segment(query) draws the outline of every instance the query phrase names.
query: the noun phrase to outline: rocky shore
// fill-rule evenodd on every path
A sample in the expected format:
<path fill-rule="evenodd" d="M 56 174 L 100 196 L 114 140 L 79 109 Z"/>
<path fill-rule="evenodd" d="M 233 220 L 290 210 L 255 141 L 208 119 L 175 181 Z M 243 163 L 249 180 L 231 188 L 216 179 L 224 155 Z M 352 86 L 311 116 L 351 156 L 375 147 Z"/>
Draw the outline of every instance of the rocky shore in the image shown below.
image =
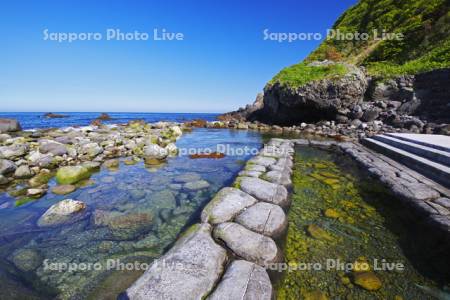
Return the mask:
<path fill-rule="evenodd" d="M 162 122 L 150 124 L 140 121 L 134 121 L 124 125 L 107 125 L 36 130 L 28 131 L 21 131 L 20 125 L 16 120 L 1 119 L 0 125 L 0 187 L 15 197 L 23 197 L 19 202 L 40 198 L 48 191 L 48 181 L 55 176 L 57 182 L 61 185 L 54 187 L 53 192 L 57 194 L 66 194 L 74 191 L 78 185 L 89 179 L 91 173 L 99 169 L 102 165 L 109 169 L 117 168 L 120 157 L 127 157 L 126 164 L 134 164 L 140 160 L 144 160 L 146 164 L 155 165 L 161 164 L 167 157 L 176 155 L 178 150 L 174 142 L 182 135 L 183 125 L 176 123 L 168 123 Z"/>

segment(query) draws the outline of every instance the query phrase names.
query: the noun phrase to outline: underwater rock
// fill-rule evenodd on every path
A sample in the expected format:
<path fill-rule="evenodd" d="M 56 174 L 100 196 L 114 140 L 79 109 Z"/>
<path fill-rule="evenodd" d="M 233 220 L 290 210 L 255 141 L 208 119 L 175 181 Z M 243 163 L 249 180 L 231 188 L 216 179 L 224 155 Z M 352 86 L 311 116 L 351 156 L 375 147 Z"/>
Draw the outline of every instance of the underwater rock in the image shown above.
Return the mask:
<path fill-rule="evenodd" d="M 251 230 L 273 238 L 280 236 L 287 228 L 287 219 L 285 214 L 283 210 L 280 206 L 271 204 L 270 203 L 260 202 L 248 208 L 236 217 L 236 222 Z"/>
<path fill-rule="evenodd" d="M 238 177 L 237 181 L 238 181 L 241 189 L 245 192 L 255 197 L 259 200 L 271 203 L 285 207 L 289 205 L 288 193 L 285 187 L 277 184 L 271 183 L 261 179 L 249 177 Z"/>
<path fill-rule="evenodd" d="M 203 210 L 201 216 L 202 222 L 208 222 L 212 224 L 217 224 L 232 221 L 234 217 L 246 208 L 254 205 L 257 201 L 255 198 L 237 189 L 229 187 L 225 187 L 218 192 L 215 196 L 206 206 Z"/>
<path fill-rule="evenodd" d="M 374 291 L 380 289 L 382 286 L 381 280 L 372 272 L 359 272 L 354 274 L 354 283 L 359 286 L 365 289 L 370 291 Z"/>
<path fill-rule="evenodd" d="M 326 209 L 324 212 L 324 214 L 326 217 L 336 219 L 340 217 L 341 215 L 337 210 L 333 209 Z"/>
<path fill-rule="evenodd" d="M 90 173 L 87 168 L 84 167 L 80 165 L 78 166 L 67 166 L 59 168 L 56 174 L 56 181 L 60 184 L 72 184 L 84 179 L 88 179 L 90 177 Z"/>
<path fill-rule="evenodd" d="M 107 211 L 96 209 L 93 215 L 94 224 L 97 226 L 106 226 L 110 229 L 113 236 L 119 239 L 125 240 L 134 238 L 142 233 L 151 229 L 153 225 L 154 216 L 152 212 L 143 210 L 138 210 L 134 212 L 123 213 L 115 211 Z"/>
<path fill-rule="evenodd" d="M 321 291 L 318 290 L 314 291 L 308 292 L 304 294 L 304 300 L 327 300 L 329 299 L 325 293 Z"/>
<path fill-rule="evenodd" d="M 39 253 L 36 250 L 32 249 L 19 249 L 14 252 L 11 259 L 15 266 L 20 270 L 24 272 L 28 272 L 33 271 L 38 268 L 41 264 L 43 259 Z"/>
<path fill-rule="evenodd" d="M 207 299 L 212 300 L 241 299 L 248 299 L 268 300 L 272 299 L 272 292 L 273 294 L 272 285 L 269 276 L 264 268 L 253 263 L 243 260 L 235 260 L 228 268 L 215 290 Z"/>
<path fill-rule="evenodd" d="M 282 252 L 271 238 L 252 231 L 239 224 L 228 222 L 226 223 L 222 223 L 216 226 L 213 232 L 215 238 L 225 243 L 227 247 L 231 249 L 237 255 L 247 260 L 258 264 L 262 266 L 273 263 L 277 263 L 282 261 Z"/>
<path fill-rule="evenodd" d="M 200 174 L 192 172 L 188 172 L 190 173 L 185 173 L 177 176 L 172 180 L 176 183 L 185 183 L 189 182 L 196 181 L 200 180 L 201 178 Z"/>
<path fill-rule="evenodd" d="M 39 227 L 51 226 L 63 224 L 71 220 L 74 216 L 76 214 L 80 212 L 86 208 L 86 206 L 83 202 L 70 199 L 65 199 L 51 206 L 39 219 L 37 223 Z"/>
<path fill-rule="evenodd" d="M 197 181 L 189 182 L 185 183 L 183 187 L 188 190 L 193 191 L 204 189 L 209 187 L 210 185 L 207 181 L 203 180 L 199 180 Z"/>
<path fill-rule="evenodd" d="M 227 260 L 227 255 L 225 249 L 216 244 L 211 237 L 211 226 L 205 223 L 201 225 L 197 224 L 188 229 L 165 255 L 153 262 L 150 267 L 124 294 L 129 299 L 203 299 L 212 291 L 216 283 L 220 278 L 224 270 L 224 265 Z"/>
<path fill-rule="evenodd" d="M 66 185 L 58 185 L 52 188 L 52 193 L 59 195 L 65 195 L 73 192 L 76 190 L 76 186 L 68 184 Z"/>
<path fill-rule="evenodd" d="M 199 159 L 203 158 L 210 159 L 220 159 L 225 157 L 225 154 L 223 153 L 217 152 L 214 152 L 210 153 L 205 153 L 193 154 L 189 155 L 189 158 L 194 159 Z"/>
<path fill-rule="evenodd" d="M 333 239 L 333 237 L 326 231 L 320 227 L 314 224 L 310 224 L 307 228 L 307 232 L 314 238 L 319 240 L 332 241 Z"/>

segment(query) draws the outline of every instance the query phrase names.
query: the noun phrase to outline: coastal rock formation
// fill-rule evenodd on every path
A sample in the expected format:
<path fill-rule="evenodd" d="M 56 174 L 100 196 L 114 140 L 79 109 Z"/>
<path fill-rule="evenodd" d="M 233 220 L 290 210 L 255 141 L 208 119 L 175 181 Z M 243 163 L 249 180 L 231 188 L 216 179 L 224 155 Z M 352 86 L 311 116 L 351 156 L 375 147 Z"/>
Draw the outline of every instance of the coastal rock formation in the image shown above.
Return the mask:
<path fill-rule="evenodd" d="M 212 294 L 206 299 L 213 300 L 240 299 L 244 299 L 248 300 L 253 299 L 264 300 L 268 300 L 272 299 L 273 291 L 269 276 L 264 268 L 248 261 L 240 260 L 236 260 L 229 266 L 220 283 Z"/>
<path fill-rule="evenodd" d="M 20 123 L 17 120 L 11 119 L 0 118 L 0 133 L 13 132 L 19 131 L 22 130 Z"/>
<path fill-rule="evenodd" d="M 37 222 L 38 226 L 42 227 L 58 225 L 63 224 L 70 221 L 76 214 L 80 212 L 86 208 L 86 206 L 83 202 L 70 199 L 66 199 L 59 202 L 53 205 L 41 216 Z"/>
<path fill-rule="evenodd" d="M 227 258 L 226 251 L 221 247 L 215 243 L 210 234 L 211 230 L 211 226 L 207 224 L 195 225 L 191 228 L 180 238 L 172 249 L 160 258 L 154 261 L 150 267 L 126 292 L 126 297 L 131 300 L 136 299 L 204 299 L 213 289 L 215 284 L 222 275 Z"/>

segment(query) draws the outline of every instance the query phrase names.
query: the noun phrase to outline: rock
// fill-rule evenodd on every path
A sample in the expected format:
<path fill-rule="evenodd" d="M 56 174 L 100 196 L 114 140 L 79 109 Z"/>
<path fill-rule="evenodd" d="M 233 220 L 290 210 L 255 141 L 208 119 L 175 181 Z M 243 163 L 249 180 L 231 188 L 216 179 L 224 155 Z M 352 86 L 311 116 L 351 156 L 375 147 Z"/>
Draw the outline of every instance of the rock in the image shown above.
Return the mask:
<path fill-rule="evenodd" d="M 249 164 L 262 165 L 260 166 L 268 167 L 271 165 L 275 164 L 277 162 L 275 158 L 262 156 L 256 156 L 248 161 Z"/>
<path fill-rule="evenodd" d="M 15 171 L 16 169 L 16 165 L 11 161 L 4 159 L 0 159 L 0 175 L 4 175 L 9 174 Z"/>
<path fill-rule="evenodd" d="M 14 145 L 8 146 L 4 146 L 0 147 L 0 158 L 2 158 L 12 160 L 19 158 L 25 155 L 27 151 L 27 147 L 24 145 L 20 144 L 16 144 Z"/>
<path fill-rule="evenodd" d="M 103 121 L 108 120 L 112 120 L 112 118 L 108 115 L 110 114 L 104 113 L 100 113 L 102 114 L 95 119 Z"/>
<path fill-rule="evenodd" d="M 354 283 L 359 286 L 365 289 L 370 291 L 374 291 L 379 289 L 382 287 L 382 283 L 380 279 L 372 272 L 359 272 L 354 274 Z"/>
<path fill-rule="evenodd" d="M 100 162 L 86 161 L 81 164 L 81 166 L 87 169 L 88 169 L 89 172 L 93 172 L 98 170 L 100 168 L 101 164 Z"/>
<path fill-rule="evenodd" d="M 323 292 L 318 290 L 314 290 L 316 291 L 306 292 L 304 295 L 304 300 L 327 300 L 329 299 L 327 295 Z"/>
<path fill-rule="evenodd" d="M 11 139 L 11 136 L 8 134 L 1 134 L 0 132 L 0 143 L 3 143 L 9 139 Z"/>
<path fill-rule="evenodd" d="M 14 177 L 18 179 L 24 179 L 31 178 L 34 174 L 34 173 L 30 168 L 28 165 L 21 165 L 15 170 Z"/>
<path fill-rule="evenodd" d="M 52 173 L 49 170 L 45 169 L 41 169 L 40 172 L 29 180 L 28 183 L 30 187 L 36 187 L 40 186 L 44 184 L 47 184 L 49 180 L 53 177 Z"/>
<path fill-rule="evenodd" d="M 238 223 L 251 230 L 273 238 L 277 238 L 286 230 L 288 222 L 285 214 L 283 210 L 280 206 L 268 203 L 260 202 L 248 208 L 236 217 L 235 222 Z"/>
<path fill-rule="evenodd" d="M 88 157 L 93 158 L 95 157 L 103 152 L 103 149 L 99 144 L 95 143 L 86 143 L 88 144 L 84 144 L 81 148 L 81 154 L 87 155 Z"/>
<path fill-rule="evenodd" d="M 76 214 L 84 210 L 87 206 L 83 202 L 70 199 L 66 199 L 59 202 L 53 205 L 41 216 L 37 222 L 38 226 L 43 227 L 59 225 L 69 222 Z"/>
<path fill-rule="evenodd" d="M 287 207 L 289 204 L 288 194 L 287 189 L 283 186 L 268 182 L 264 180 L 256 178 L 248 177 L 238 177 L 239 187 L 245 192 L 253 196 L 259 200 L 282 206 L 283 207 Z"/>
<path fill-rule="evenodd" d="M 333 209 L 326 209 L 324 212 L 324 214 L 326 217 L 336 219 L 340 217 L 341 216 L 339 212 Z"/>
<path fill-rule="evenodd" d="M 103 164 L 103 166 L 111 170 L 115 170 L 115 169 L 119 168 L 120 163 L 118 159 L 108 159 L 110 160 L 106 160 Z"/>
<path fill-rule="evenodd" d="M 233 251 L 236 254 L 244 259 L 255 263 L 265 267 L 268 264 L 281 262 L 282 258 L 282 253 L 275 243 L 272 239 L 263 235 L 253 232 L 238 224 L 228 222 L 226 223 L 222 223 L 216 226 L 213 232 L 215 238 L 225 243 L 227 247 Z"/>
<path fill-rule="evenodd" d="M 202 222 L 208 222 L 212 224 L 217 224 L 232 221 L 234 217 L 244 210 L 244 209 L 253 205 L 258 201 L 255 198 L 237 189 L 229 187 L 224 187 L 226 188 L 221 189 L 202 211 L 201 218 Z"/>
<path fill-rule="evenodd" d="M 59 185 L 52 188 L 52 193 L 59 195 L 65 195 L 73 192 L 76 190 L 76 186 L 68 184 L 64 184 L 66 185 Z"/>
<path fill-rule="evenodd" d="M 44 116 L 46 118 L 66 118 L 70 116 L 62 114 L 57 114 L 49 112 L 50 113 L 45 113 Z"/>
<path fill-rule="evenodd" d="M 13 132 L 17 131 L 21 131 L 22 129 L 19 122 L 18 121 L 14 119 L 10 119 L 0 118 L 0 133 Z"/>
<path fill-rule="evenodd" d="M 152 145 L 148 145 L 143 148 L 144 154 L 147 158 L 154 158 L 160 160 L 164 159 L 169 155 L 168 151 L 164 148 L 160 147 L 161 146 L 154 144 L 150 144 Z"/>
<path fill-rule="evenodd" d="M 27 190 L 27 196 L 30 197 L 35 198 L 39 198 L 43 196 L 46 192 L 46 190 L 39 188 L 31 188 Z"/>
<path fill-rule="evenodd" d="M 211 300 L 220 300 L 237 299 L 248 300 L 252 299 L 265 300 L 271 300 L 273 292 L 270 279 L 265 269 L 253 263 L 243 260 L 235 260 L 229 267 L 218 285 L 212 294 L 206 299 Z"/>
<path fill-rule="evenodd" d="M 367 110 L 366 110 L 363 115 L 361 119 L 365 122 L 371 122 L 377 119 L 379 115 L 380 111 L 380 110 L 376 108 L 372 108 Z"/>
<path fill-rule="evenodd" d="M 40 144 L 39 151 L 44 154 L 49 153 L 50 153 L 56 156 L 63 156 L 63 155 L 68 153 L 67 147 L 64 144 L 58 143 L 51 141 L 45 141 Z"/>
<path fill-rule="evenodd" d="M 213 289 L 215 285 L 219 280 L 224 270 L 224 266 L 227 260 L 227 255 L 225 250 L 214 242 L 210 235 L 211 227 L 209 224 L 197 224 L 187 230 L 176 243 L 173 248 L 160 258 L 154 261 L 150 267 L 131 287 L 127 289 L 125 297 L 129 299 L 204 299 Z"/>
<path fill-rule="evenodd" d="M 196 181 L 200 180 L 201 178 L 200 174 L 192 172 L 188 172 L 190 173 L 185 173 L 174 177 L 173 181 L 176 183 L 185 183 L 189 182 Z"/>
<path fill-rule="evenodd" d="M 263 175 L 263 179 L 273 183 L 286 186 L 290 186 L 292 183 L 291 179 L 291 175 L 289 171 L 284 171 L 272 170 Z"/>
<path fill-rule="evenodd" d="M 182 131 L 180 127 L 178 126 L 174 126 L 170 127 L 170 129 L 173 135 L 177 137 L 181 136 L 182 135 Z"/>
<path fill-rule="evenodd" d="M 43 260 L 41 256 L 36 250 L 32 249 L 28 249 L 24 248 L 26 249 L 20 249 L 15 251 L 13 254 L 11 259 L 15 266 L 20 270 L 24 272 L 29 272 L 33 271 L 38 268 L 41 264 Z"/>
<path fill-rule="evenodd" d="M 174 143 L 169 143 L 165 148 L 165 149 L 170 156 L 176 156 L 178 153 L 178 149 Z"/>
<path fill-rule="evenodd" d="M 0 175 L 0 185 L 5 185 L 9 183 L 10 181 L 9 179 L 2 175 Z"/>
<path fill-rule="evenodd" d="M 93 215 L 94 224 L 97 226 L 107 226 L 111 231 L 112 235 L 116 238 L 123 240 L 127 240 L 135 238 L 150 230 L 152 228 L 154 220 L 154 216 L 152 212 L 143 210 L 124 213 L 113 211 L 107 211 L 96 209 Z"/>
<path fill-rule="evenodd" d="M 91 175 L 87 168 L 84 167 L 80 165 L 78 166 L 67 166 L 59 168 L 56 174 L 56 181 L 60 184 L 73 184 L 78 182 L 84 179 L 88 179 Z"/>
<path fill-rule="evenodd" d="M 328 241 L 332 241 L 333 239 L 333 237 L 326 231 L 320 227 L 314 224 L 310 224 L 307 228 L 307 232 L 314 238 L 320 240 Z"/>
<path fill-rule="evenodd" d="M 188 190 L 193 191 L 199 190 L 202 189 L 208 188 L 210 185 L 207 181 L 203 180 L 197 180 L 199 181 L 194 181 L 186 183 L 185 183 L 183 187 Z"/>

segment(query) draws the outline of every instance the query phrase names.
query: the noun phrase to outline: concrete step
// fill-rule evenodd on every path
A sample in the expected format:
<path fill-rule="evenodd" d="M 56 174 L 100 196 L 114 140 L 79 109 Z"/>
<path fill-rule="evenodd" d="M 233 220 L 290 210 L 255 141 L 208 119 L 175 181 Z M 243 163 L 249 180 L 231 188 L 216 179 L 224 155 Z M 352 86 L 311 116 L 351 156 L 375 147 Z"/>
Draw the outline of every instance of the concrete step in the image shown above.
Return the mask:
<path fill-rule="evenodd" d="M 437 149 L 443 151 L 450 152 L 450 136 L 441 135 L 421 134 L 415 134 L 393 133 L 386 133 L 385 135 L 399 139 L 409 142 Z"/>
<path fill-rule="evenodd" d="M 401 139 L 387 135 L 378 135 L 371 138 L 392 146 L 406 151 L 433 161 L 450 167 L 450 152 L 443 151 L 438 149 L 434 148 L 411 142 Z"/>
<path fill-rule="evenodd" d="M 450 188 L 450 169 L 448 166 L 432 161 L 428 159 L 390 145 L 378 140 L 371 138 L 366 138 L 361 142 L 366 146 L 397 161 L 427 177 L 439 183 L 448 188 Z"/>

